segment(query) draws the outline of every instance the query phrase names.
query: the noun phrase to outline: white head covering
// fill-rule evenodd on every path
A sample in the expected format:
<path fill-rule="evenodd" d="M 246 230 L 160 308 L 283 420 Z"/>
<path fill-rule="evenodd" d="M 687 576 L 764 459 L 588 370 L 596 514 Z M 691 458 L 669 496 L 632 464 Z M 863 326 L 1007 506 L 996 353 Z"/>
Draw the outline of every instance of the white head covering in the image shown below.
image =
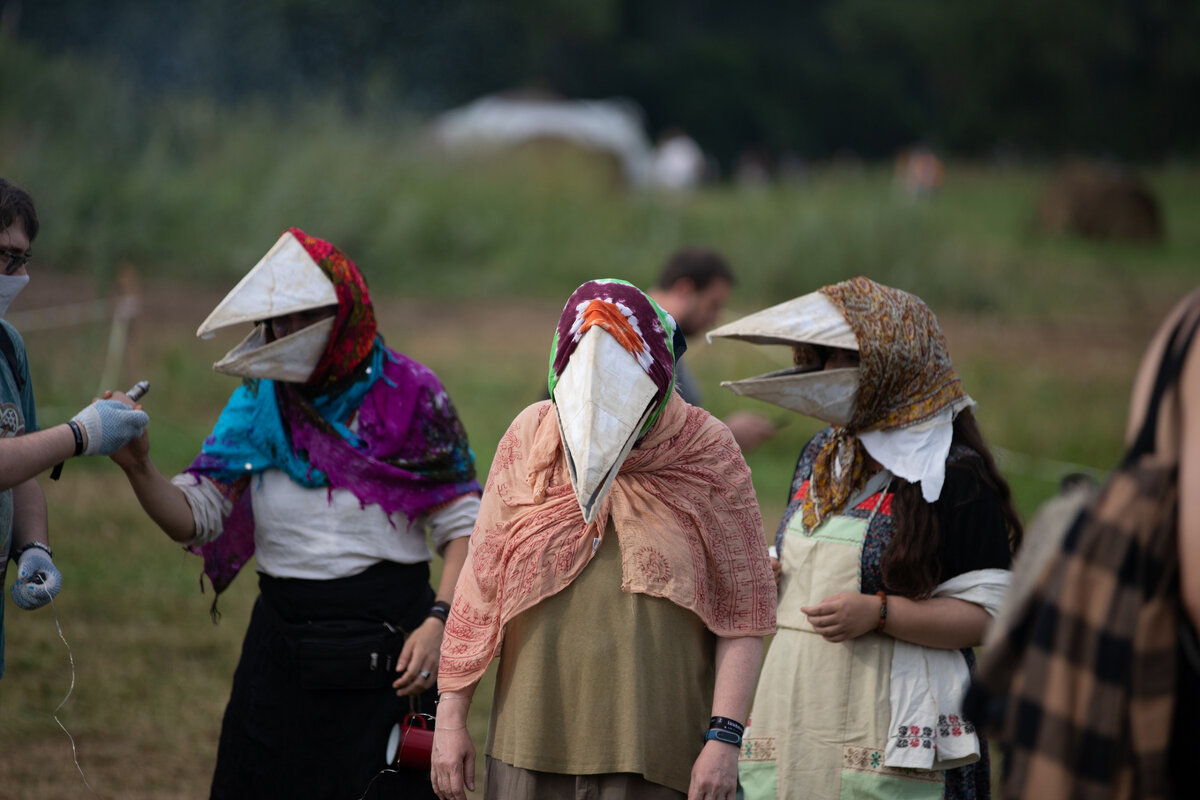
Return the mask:
<path fill-rule="evenodd" d="M 554 388 L 555 408 L 571 481 L 586 522 L 593 521 L 618 472 L 640 435 L 642 428 L 654 409 L 653 401 L 658 388 L 633 355 L 604 328 L 595 325 L 583 334 Z"/>
<path fill-rule="evenodd" d="M 335 322 L 331 317 L 272 341 L 268 341 L 266 323 L 269 319 L 301 311 L 337 305 L 338 299 L 333 283 L 317 264 L 301 242 L 290 232 L 285 232 L 268 252 L 215 308 L 197 330 L 197 337 L 210 338 L 216 330 L 247 322 L 256 323 L 251 333 L 212 366 L 215 371 L 241 377 L 270 379 L 298 383 L 307 381 L 325 350 Z"/>
<path fill-rule="evenodd" d="M 938 412 L 935 416 L 924 422 L 908 427 L 861 432 L 858 437 L 870 456 L 895 475 L 912 483 L 920 483 L 923 497 L 928 503 L 939 499 L 945 477 L 945 465 L 952 442 L 954 417 L 964 408 L 972 407 L 976 404 L 969 396 Z"/>
<path fill-rule="evenodd" d="M 651 428 L 672 395 L 676 325 L 673 319 L 640 289 L 622 280 L 602 279 L 584 282 L 568 299 L 556 329 L 548 379 L 570 478 L 586 522 L 594 520 L 620 468 L 639 439 Z"/>

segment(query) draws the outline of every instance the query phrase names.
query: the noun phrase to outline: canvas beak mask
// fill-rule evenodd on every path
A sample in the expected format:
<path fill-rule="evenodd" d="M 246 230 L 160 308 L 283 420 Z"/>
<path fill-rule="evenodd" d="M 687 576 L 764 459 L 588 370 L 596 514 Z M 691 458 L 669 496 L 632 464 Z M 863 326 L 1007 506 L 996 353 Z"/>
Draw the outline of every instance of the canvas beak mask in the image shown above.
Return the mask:
<path fill-rule="evenodd" d="M 571 481 L 586 522 L 593 522 L 617 474 L 653 412 L 657 387 L 635 357 L 604 328 L 595 325 L 583 334 L 554 387 L 555 409 Z"/>
<path fill-rule="evenodd" d="M 853 350 L 859 350 L 857 338 L 846 320 L 824 293 L 817 291 L 773 306 L 717 328 L 708 333 L 708 339 L 727 338 L 759 344 L 792 346 L 801 354 L 800 363 L 792 367 L 737 381 L 725 381 L 721 384 L 739 395 L 755 398 L 839 426 L 845 426 L 853 416 L 859 381 L 859 369 L 854 368 L 823 371 L 821 361 L 816 357 L 814 345 Z"/>
<path fill-rule="evenodd" d="M 210 338 L 216 330 L 251 321 L 255 326 L 252 332 L 213 366 L 215 372 L 248 378 L 260 378 L 297 383 L 307 381 L 327 347 L 335 322 L 331 316 L 274 341 L 268 341 L 266 320 L 297 312 L 337 305 L 338 299 L 334 285 L 293 234 L 286 231 L 260 261 L 215 308 L 197 330 L 199 338 Z"/>

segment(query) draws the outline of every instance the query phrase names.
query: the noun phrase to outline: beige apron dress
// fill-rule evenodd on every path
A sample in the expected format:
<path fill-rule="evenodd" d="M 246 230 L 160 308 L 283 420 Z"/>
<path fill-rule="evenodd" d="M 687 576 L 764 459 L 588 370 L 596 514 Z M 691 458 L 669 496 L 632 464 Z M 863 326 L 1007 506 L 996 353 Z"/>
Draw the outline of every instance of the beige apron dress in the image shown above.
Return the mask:
<path fill-rule="evenodd" d="M 942 798 L 943 772 L 885 767 L 883 761 L 890 725 L 890 672 L 894 641 L 891 637 L 873 632 L 845 642 L 832 643 L 817 634 L 801 609 L 835 594 L 861 591 L 861 555 L 870 518 L 835 516 L 824 521 L 811 535 L 804 533 L 800 514 L 795 515 L 787 528 L 783 546 L 777 634 L 771 644 L 757 688 L 739 762 L 739 781 L 746 800 L 772 798 Z M 876 509 L 883 503 L 887 472 L 877 474 L 847 507 L 871 502 Z"/>

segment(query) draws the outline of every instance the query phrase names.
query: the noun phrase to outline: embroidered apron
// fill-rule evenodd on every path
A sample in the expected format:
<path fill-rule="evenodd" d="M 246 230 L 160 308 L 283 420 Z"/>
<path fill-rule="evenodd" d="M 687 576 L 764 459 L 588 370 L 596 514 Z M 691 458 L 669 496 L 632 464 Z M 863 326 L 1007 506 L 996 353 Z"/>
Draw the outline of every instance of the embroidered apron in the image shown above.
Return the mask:
<path fill-rule="evenodd" d="M 811 535 L 804 534 L 800 513 L 795 515 L 787 528 L 782 549 L 782 575 L 778 613 L 778 631 L 770 647 L 757 688 L 739 762 L 739 779 L 746 800 L 773 798 L 942 798 L 943 772 L 884 767 L 884 748 L 890 731 L 890 674 L 894 639 L 872 632 L 846 642 L 830 643 L 817 634 L 801 609 L 837 593 L 862 591 L 862 549 L 870 518 L 838 516 L 825 520 Z M 884 497 L 874 479 L 854 505 L 877 507 Z"/>

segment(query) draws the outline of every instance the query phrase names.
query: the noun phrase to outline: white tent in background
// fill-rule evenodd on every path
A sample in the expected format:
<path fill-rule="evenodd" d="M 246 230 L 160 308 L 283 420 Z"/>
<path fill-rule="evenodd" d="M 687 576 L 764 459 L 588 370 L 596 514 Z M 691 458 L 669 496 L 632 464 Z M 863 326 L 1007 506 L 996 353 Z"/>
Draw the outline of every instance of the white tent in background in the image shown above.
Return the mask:
<path fill-rule="evenodd" d="M 638 187 L 646 186 L 650 179 L 653 148 L 645 131 L 641 110 L 634 102 L 623 99 L 589 100 L 568 100 L 542 96 L 518 95 L 490 95 L 442 114 L 433 121 L 432 131 L 435 141 L 449 153 L 465 153 L 494 151 L 538 140 L 563 140 L 589 150 L 605 153 L 615 158 L 628 185 Z"/>

